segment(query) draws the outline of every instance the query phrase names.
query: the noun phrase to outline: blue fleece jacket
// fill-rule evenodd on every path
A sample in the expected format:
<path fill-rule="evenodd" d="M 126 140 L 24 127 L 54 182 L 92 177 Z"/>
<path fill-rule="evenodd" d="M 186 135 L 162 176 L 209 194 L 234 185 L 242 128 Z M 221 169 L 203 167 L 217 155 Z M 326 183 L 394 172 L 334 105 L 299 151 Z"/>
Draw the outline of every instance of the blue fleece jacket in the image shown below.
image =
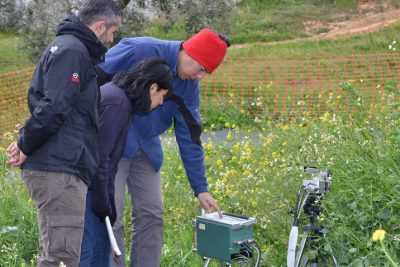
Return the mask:
<path fill-rule="evenodd" d="M 208 186 L 205 174 L 204 159 L 204 155 L 200 140 L 200 126 L 201 124 L 199 110 L 199 82 L 196 80 L 182 80 L 177 75 L 177 61 L 181 45 L 181 41 L 166 41 L 148 37 L 138 37 L 134 38 L 125 38 L 107 52 L 105 60 L 99 67 L 105 72 L 112 75 L 120 71 L 128 70 L 129 68 L 146 58 L 157 57 L 163 59 L 167 62 L 174 74 L 173 91 L 174 96 L 169 100 L 164 102 L 164 104 L 150 113 L 144 114 L 134 114 L 128 132 L 126 144 L 123 157 L 128 158 L 133 158 L 141 148 L 150 160 L 153 167 L 157 172 L 161 167 L 163 159 L 163 154 L 159 135 L 175 124 L 175 133 L 181 156 L 190 184 L 196 196 L 200 193 L 208 191 Z"/>

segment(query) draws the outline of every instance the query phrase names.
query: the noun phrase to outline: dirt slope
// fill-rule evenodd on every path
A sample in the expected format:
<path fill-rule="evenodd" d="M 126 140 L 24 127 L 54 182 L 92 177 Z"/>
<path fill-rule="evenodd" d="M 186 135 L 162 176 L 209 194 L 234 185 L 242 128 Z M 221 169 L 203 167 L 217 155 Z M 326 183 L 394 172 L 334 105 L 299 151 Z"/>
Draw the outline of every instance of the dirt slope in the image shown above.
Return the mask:
<path fill-rule="evenodd" d="M 400 20 L 400 9 L 396 9 L 378 13 L 374 13 L 370 12 L 369 13 L 357 16 L 347 21 L 329 24 L 331 30 L 326 33 L 316 35 L 311 38 L 324 39 L 331 39 L 359 34 L 361 34 L 375 31 L 392 24 Z"/>
<path fill-rule="evenodd" d="M 375 6 L 373 1 L 367 2 L 367 3 L 359 7 L 359 13 L 344 21 L 328 23 L 322 23 L 318 21 L 311 21 L 305 22 L 305 31 L 312 37 L 294 39 L 285 41 L 269 42 L 265 44 L 273 44 L 288 43 L 306 40 L 314 40 L 333 39 L 372 32 L 373 32 L 390 25 L 400 20 L 400 9 L 396 9 L 386 6 Z M 247 44 L 233 45 L 237 48 L 245 47 Z M 318 33 L 321 28 L 327 29 L 329 30 L 323 33 Z"/>

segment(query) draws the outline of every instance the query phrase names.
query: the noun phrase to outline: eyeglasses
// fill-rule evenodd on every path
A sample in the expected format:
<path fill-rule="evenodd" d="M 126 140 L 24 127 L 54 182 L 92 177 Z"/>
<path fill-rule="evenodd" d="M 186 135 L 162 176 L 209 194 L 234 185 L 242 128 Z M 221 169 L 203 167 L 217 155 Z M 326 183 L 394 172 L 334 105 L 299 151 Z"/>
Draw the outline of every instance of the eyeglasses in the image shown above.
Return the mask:
<path fill-rule="evenodd" d="M 197 71 L 196 74 L 209 74 L 209 71 L 208 73 L 207 69 L 200 65 L 200 67 Z"/>

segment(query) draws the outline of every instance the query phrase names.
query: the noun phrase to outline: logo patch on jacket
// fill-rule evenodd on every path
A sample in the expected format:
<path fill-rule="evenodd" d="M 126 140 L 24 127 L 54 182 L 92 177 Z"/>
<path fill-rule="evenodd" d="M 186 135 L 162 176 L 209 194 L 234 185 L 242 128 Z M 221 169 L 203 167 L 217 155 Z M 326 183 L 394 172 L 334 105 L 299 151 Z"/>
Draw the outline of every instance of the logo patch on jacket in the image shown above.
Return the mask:
<path fill-rule="evenodd" d="M 50 48 L 50 52 L 52 53 L 54 53 L 58 50 L 58 46 L 53 46 Z"/>
<path fill-rule="evenodd" d="M 78 84 L 80 84 L 80 78 L 78 73 L 73 73 L 71 79 L 72 82 Z"/>

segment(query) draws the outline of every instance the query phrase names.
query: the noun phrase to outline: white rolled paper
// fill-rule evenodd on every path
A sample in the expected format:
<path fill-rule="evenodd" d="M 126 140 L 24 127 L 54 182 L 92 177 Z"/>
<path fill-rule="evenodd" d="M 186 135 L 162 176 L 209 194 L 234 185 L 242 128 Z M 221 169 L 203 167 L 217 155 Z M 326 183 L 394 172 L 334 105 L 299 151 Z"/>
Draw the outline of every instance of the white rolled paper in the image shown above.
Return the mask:
<path fill-rule="evenodd" d="M 116 241 L 115 236 L 113 232 L 110 220 L 108 216 L 107 215 L 105 219 L 106 225 L 106 226 L 110 243 L 112 249 L 116 256 L 120 256 L 122 254 L 120 250 Z"/>

